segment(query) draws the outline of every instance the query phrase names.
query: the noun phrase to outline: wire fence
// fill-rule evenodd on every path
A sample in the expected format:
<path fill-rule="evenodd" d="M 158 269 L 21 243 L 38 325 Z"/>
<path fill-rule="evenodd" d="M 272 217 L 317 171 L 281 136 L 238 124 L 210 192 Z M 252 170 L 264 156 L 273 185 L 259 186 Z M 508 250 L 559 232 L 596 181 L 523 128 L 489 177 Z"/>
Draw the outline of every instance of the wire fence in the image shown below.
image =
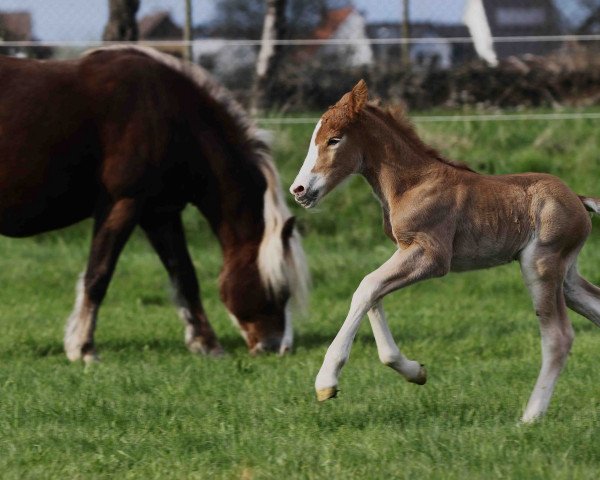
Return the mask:
<path fill-rule="evenodd" d="M 332 103 L 360 78 L 366 78 L 373 93 L 387 101 L 403 101 L 416 110 L 451 108 L 463 111 L 462 119 L 494 120 L 525 119 L 523 115 L 507 115 L 507 110 L 531 107 L 548 107 L 554 109 L 587 107 L 600 103 L 600 0 L 379 0 L 288 0 L 288 30 L 284 38 L 276 42 L 281 52 L 278 74 L 270 83 L 271 107 L 281 112 L 318 111 Z M 260 43 L 265 0 L 192 0 L 192 41 L 184 42 L 185 0 L 141 0 L 137 16 L 140 42 L 179 55 L 190 45 L 194 62 L 201 64 L 234 92 L 242 102 L 247 102 L 254 76 L 254 67 Z M 62 58 L 74 57 L 85 49 L 106 44 L 100 40 L 108 17 L 108 0 L 0 0 L 0 51 L 14 55 Z M 483 8 L 490 50 L 485 54 L 478 48 L 471 19 L 474 6 Z M 577 112 L 526 117 L 531 119 L 582 118 Z M 457 121 L 449 116 L 429 116 L 418 121 Z M 493 114 L 475 115 L 471 112 L 493 110 Z M 288 118 L 287 122 L 299 122 L 300 118 Z M 284 121 L 273 117 L 264 122 Z M 596 114 L 587 112 L 587 118 L 596 118 Z M 476 27 L 481 26 L 481 18 L 477 17 Z"/>

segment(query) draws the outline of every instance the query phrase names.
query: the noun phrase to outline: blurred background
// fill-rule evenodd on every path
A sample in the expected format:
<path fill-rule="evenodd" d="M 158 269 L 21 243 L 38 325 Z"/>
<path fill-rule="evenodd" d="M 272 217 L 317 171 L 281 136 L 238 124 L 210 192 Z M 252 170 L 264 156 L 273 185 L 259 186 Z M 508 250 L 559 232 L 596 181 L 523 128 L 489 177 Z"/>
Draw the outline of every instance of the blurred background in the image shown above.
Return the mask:
<path fill-rule="evenodd" d="M 389 102 L 404 101 L 410 108 L 433 111 L 440 109 L 493 111 L 537 107 L 553 109 L 595 106 L 600 100 L 600 0 L 83 0 L 0 0 L 0 51 L 5 54 L 43 58 L 71 58 L 105 41 L 137 41 L 192 60 L 209 70 L 255 112 L 287 113 L 319 111 L 333 103 L 360 78 L 366 78 L 372 93 Z"/>

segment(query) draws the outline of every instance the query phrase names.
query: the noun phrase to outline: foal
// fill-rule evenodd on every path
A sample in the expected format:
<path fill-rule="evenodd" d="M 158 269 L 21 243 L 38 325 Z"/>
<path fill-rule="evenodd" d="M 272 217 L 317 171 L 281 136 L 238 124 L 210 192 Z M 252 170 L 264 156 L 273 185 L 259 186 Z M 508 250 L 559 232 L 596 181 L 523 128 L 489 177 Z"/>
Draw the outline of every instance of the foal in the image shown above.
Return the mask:
<path fill-rule="evenodd" d="M 350 174 L 360 173 L 366 178 L 382 204 L 385 233 L 397 244 L 397 250 L 387 262 L 363 279 L 353 296 L 348 316 L 328 350 L 316 380 L 317 398 L 322 401 L 336 396 L 339 373 L 348 358 L 352 342 L 365 312 L 369 317 L 381 361 L 400 373 L 410 382 L 425 384 L 427 371 L 417 362 L 406 358 L 398 349 L 387 326 L 381 300 L 387 294 L 427 278 L 440 277 L 451 271 L 463 271 L 495 266 L 518 259 L 540 323 L 542 342 L 542 368 L 522 418 L 522 422 L 532 422 L 546 411 L 557 379 L 570 350 L 574 334 L 566 312 L 566 305 L 600 326 L 600 289 L 586 281 L 577 271 L 576 258 L 591 230 L 591 222 L 587 210 L 600 213 L 600 199 L 577 196 L 557 178 L 550 175 L 533 173 L 495 176 L 481 175 L 462 164 L 448 160 L 422 142 L 409 122 L 402 114 L 367 103 L 367 86 L 362 80 L 322 116 L 314 131 L 306 159 L 290 190 L 298 203 L 309 209 Z"/>

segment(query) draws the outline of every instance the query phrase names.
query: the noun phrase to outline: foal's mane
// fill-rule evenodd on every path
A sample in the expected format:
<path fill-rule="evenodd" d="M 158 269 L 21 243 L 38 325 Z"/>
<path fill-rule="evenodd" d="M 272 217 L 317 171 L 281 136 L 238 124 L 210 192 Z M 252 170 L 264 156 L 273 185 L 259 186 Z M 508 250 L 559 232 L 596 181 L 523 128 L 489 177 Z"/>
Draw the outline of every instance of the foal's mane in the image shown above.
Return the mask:
<path fill-rule="evenodd" d="M 392 125 L 398 130 L 402 137 L 414 150 L 419 155 L 426 156 L 458 169 L 474 172 L 467 164 L 449 159 L 443 155 L 435 148 L 425 143 L 419 136 L 412 122 L 407 115 L 405 109 L 401 106 L 388 107 L 387 109 L 380 108 L 378 102 L 371 102 L 365 107 L 371 112 L 383 120 L 387 125 Z"/>
<path fill-rule="evenodd" d="M 97 48 L 84 54 L 89 55 L 102 51 L 113 50 L 129 50 L 143 54 L 186 76 L 201 89 L 212 97 L 223 109 L 228 118 L 237 129 L 245 146 L 254 155 L 248 155 L 249 161 L 253 162 L 264 177 L 267 185 L 264 195 L 263 213 L 264 229 L 257 260 L 258 268 L 264 287 L 276 297 L 287 290 L 298 309 L 303 310 L 306 306 L 308 295 L 308 273 L 306 261 L 298 232 L 294 229 L 285 250 L 282 239 L 282 232 L 285 222 L 291 215 L 284 199 L 277 170 L 273 162 L 268 141 L 268 132 L 258 129 L 242 107 L 233 97 L 230 92 L 223 87 L 206 71 L 197 65 L 147 47 L 127 45 Z"/>

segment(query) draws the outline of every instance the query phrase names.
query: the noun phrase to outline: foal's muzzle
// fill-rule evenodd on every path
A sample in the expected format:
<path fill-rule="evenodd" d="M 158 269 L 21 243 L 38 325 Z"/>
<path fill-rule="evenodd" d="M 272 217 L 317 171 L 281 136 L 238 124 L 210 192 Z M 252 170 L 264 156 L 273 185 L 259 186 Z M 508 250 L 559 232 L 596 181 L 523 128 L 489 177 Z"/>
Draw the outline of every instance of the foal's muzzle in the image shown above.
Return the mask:
<path fill-rule="evenodd" d="M 308 179 L 308 181 L 299 181 L 297 178 L 290 188 L 290 193 L 293 195 L 296 202 L 305 208 L 310 208 L 316 205 L 321 196 L 322 187 L 317 184 L 321 183 L 318 177 L 313 176 Z"/>

